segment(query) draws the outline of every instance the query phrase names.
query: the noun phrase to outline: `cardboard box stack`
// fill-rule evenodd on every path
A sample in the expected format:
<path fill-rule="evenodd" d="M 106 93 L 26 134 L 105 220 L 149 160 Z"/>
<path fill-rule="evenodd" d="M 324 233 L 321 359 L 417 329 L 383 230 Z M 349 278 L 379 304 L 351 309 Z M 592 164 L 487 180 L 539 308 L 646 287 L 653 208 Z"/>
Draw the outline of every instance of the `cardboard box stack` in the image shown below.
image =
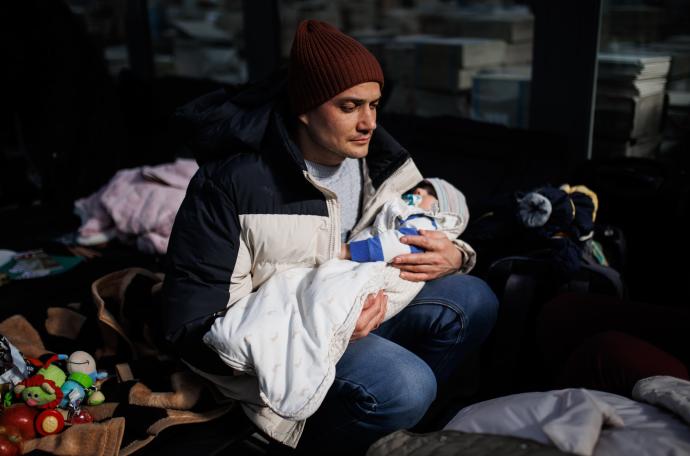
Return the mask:
<path fill-rule="evenodd" d="M 665 41 L 652 43 L 646 47 L 647 50 L 659 54 L 671 56 L 671 66 L 668 77 L 668 90 L 690 91 L 690 35 L 678 35 L 667 38 Z"/>
<path fill-rule="evenodd" d="M 473 79 L 471 113 L 473 119 L 519 128 L 527 128 L 529 124 L 529 107 L 531 83 L 531 66 L 516 66 L 514 67 L 505 67 L 493 70 L 485 70 L 477 74 Z"/>
<path fill-rule="evenodd" d="M 176 19 L 171 22 L 177 33 L 173 45 L 173 57 L 171 61 L 174 66 L 174 73 L 182 76 L 203 79 L 210 79 L 229 84 L 241 84 L 247 82 L 248 72 L 246 61 L 240 56 L 231 34 L 213 22 L 205 20 Z"/>
<path fill-rule="evenodd" d="M 496 66 L 503 62 L 505 54 L 505 43 L 499 40 L 453 37 L 441 37 L 426 35 L 415 35 L 417 36 L 401 37 L 391 44 L 387 58 L 387 63 L 396 60 L 407 67 L 402 71 L 411 76 L 415 87 L 453 93 L 471 88 L 471 78 L 479 69 Z"/>
<path fill-rule="evenodd" d="M 534 19 L 531 14 L 523 9 L 503 9 L 488 13 L 483 11 L 456 9 L 442 9 L 421 12 L 419 16 L 420 32 L 445 36 L 472 37 L 502 40 L 506 43 L 506 47 L 503 64 L 508 65 L 526 64 L 532 62 Z"/>
<path fill-rule="evenodd" d="M 661 142 L 661 130 L 666 84 L 671 62 L 671 57 L 656 55 L 600 53 L 598 59 L 598 75 L 595 110 L 593 156 L 597 158 L 616 156 L 652 156 Z"/>
<path fill-rule="evenodd" d="M 533 17 L 525 8 L 493 8 L 490 13 L 482 3 L 479 13 L 475 7 L 459 9 L 437 0 L 360 0 L 329 2 L 318 0 L 283 0 L 283 55 L 287 56 L 294 29 L 301 19 L 308 17 L 329 21 L 352 35 L 368 48 L 382 64 L 390 93 L 383 106 L 384 110 L 425 116 L 442 115 L 470 116 L 470 110 L 473 80 L 482 70 L 499 68 L 516 64 L 530 64 L 532 57 Z M 529 92 L 523 84 L 518 91 L 527 101 Z M 525 117 L 511 114 L 510 119 Z"/>
<path fill-rule="evenodd" d="M 682 141 L 689 127 L 688 111 L 690 95 L 690 35 L 676 35 L 668 37 L 662 41 L 641 45 L 634 43 L 614 43 L 609 47 L 622 53 L 633 54 L 643 53 L 671 57 L 671 63 L 665 88 L 668 99 L 668 105 L 665 110 L 666 118 L 663 124 L 663 136 L 659 152 L 662 154 L 666 151 L 675 147 Z M 637 146 L 638 151 L 643 147 Z"/>
<path fill-rule="evenodd" d="M 667 90 L 673 90 L 690 91 L 690 35 L 676 35 L 667 38 L 663 41 L 641 44 L 630 42 L 614 42 L 608 45 L 606 52 L 611 53 L 634 54 L 669 56 L 671 57 L 671 65 L 667 80 Z"/>
<path fill-rule="evenodd" d="M 468 116 L 469 92 L 472 82 L 472 78 L 481 68 L 498 66 L 503 62 L 505 53 L 505 43 L 499 40 L 421 35 L 410 35 L 392 39 L 385 46 L 383 61 L 387 77 L 394 81 L 394 91 L 384 108 L 389 111 L 411 113 L 422 115 L 434 115 L 434 105 L 439 105 L 439 114 Z"/>
<path fill-rule="evenodd" d="M 396 85 L 385 109 L 400 112 L 434 114 L 434 107 L 441 114 L 469 116 L 513 126 L 526 126 L 529 101 L 529 65 L 532 60 L 532 45 L 534 29 L 534 17 L 524 8 L 485 8 L 487 6 L 463 8 L 427 4 L 411 10 L 412 16 L 399 15 L 413 20 L 405 24 L 408 29 L 421 32 L 387 41 L 383 59 L 387 77 L 393 79 Z M 400 18 L 391 24 L 400 27 L 403 22 Z M 388 11 L 389 19 L 393 11 L 398 15 L 399 9 Z M 521 66 L 521 70 L 513 71 L 515 66 Z"/>

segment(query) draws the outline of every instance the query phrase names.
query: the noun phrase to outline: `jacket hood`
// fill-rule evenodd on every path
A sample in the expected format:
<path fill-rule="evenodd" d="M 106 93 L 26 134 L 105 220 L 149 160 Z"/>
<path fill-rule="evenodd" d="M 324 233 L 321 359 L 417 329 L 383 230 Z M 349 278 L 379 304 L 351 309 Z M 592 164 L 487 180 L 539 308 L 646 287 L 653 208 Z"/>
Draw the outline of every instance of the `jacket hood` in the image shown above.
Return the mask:
<path fill-rule="evenodd" d="M 177 134 L 181 135 L 182 141 L 190 148 L 199 164 L 228 156 L 231 151 L 259 151 L 264 138 L 272 113 L 278 105 L 284 104 L 286 99 L 286 73 L 281 71 L 266 80 L 252 86 L 237 94 L 230 94 L 223 88 L 198 98 L 176 110 L 173 120 Z"/>

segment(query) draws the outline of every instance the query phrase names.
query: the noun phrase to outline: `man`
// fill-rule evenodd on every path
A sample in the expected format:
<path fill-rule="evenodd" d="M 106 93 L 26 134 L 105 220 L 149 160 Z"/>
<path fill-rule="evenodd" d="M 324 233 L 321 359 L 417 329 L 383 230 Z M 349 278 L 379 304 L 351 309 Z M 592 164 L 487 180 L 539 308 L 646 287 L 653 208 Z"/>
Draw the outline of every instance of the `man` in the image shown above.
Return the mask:
<path fill-rule="evenodd" d="M 241 401 L 250 419 L 269 436 L 290 446 L 327 453 L 363 451 L 376 439 L 392 431 L 413 426 L 420 420 L 435 397 L 437 385 L 446 382 L 463 356 L 480 345 L 495 322 L 497 299 L 483 281 L 456 271 L 467 272 L 474 262 L 474 251 L 462 241 L 451 242 L 441 233 L 428 232 L 402 240 L 426 252 L 399 256 L 394 261 L 404 279 L 429 282 L 404 311 L 382 324 L 388 298 L 381 292 L 369 296 L 358 319 L 351 343 L 336 367 L 336 379 L 318 412 L 305 423 L 286 421 L 262 406 L 254 377 L 235 374 L 200 340 L 216 317 L 278 272 L 296 266 L 316 266 L 339 255 L 341 243 L 368 226 L 384 202 L 415 186 L 423 179 L 406 151 L 375 122 L 384 77 L 379 63 L 362 45 L 326 23 L 311 20 L 300 23 L 291 50 L 286 96 L 279 86 L 273 91 L 261 90 L 229 100 L 223 93 L 209 94 L 182 111 L 199 130 L 195 149 L 202 166 L 191 182 L 176 219 L 168 251 L 168 268 L 163 290 L 165 302 L 163 324 L 170 341 L 190 368 L 213 382 L 224 395 Z M 210 155 L 217 158 L 203 163 Z"/>

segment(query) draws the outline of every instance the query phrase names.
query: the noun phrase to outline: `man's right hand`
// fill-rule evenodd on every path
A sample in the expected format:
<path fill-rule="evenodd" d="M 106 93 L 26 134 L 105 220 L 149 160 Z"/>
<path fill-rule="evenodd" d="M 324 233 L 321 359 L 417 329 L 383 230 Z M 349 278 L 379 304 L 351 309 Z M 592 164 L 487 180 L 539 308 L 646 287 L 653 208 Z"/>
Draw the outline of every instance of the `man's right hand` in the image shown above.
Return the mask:
<path fill-rule="evenodd" d="M 372 331 L 378 328 L 385 318 L 387 307 L 388 299 L 387 295 L 382 290 L 375 294 L 369 294 L 366 299 L 350 340 L 353 341 L 365 337 Z"/>

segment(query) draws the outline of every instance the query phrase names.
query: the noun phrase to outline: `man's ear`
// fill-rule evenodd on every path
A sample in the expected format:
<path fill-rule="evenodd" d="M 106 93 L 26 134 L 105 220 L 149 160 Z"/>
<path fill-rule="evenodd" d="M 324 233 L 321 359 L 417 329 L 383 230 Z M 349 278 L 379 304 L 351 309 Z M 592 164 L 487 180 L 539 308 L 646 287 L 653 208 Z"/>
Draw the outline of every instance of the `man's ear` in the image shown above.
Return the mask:
<path fill-rule="evenodd" d="M 299 121 L 305 126 L 308 126 L 309 124 L 309 118 L 306 112 L 297 116 Z"/>

